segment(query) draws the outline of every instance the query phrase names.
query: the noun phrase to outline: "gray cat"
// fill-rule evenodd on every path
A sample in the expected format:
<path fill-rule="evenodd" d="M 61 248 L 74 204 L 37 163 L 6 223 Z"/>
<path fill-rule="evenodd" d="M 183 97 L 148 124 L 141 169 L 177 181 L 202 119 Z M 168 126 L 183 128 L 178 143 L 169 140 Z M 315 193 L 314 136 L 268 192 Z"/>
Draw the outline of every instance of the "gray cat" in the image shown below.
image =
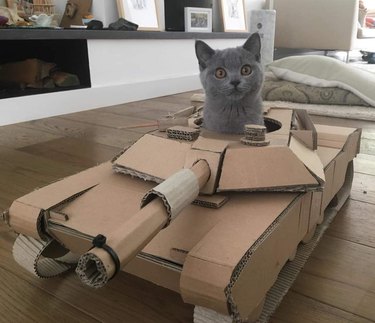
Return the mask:
<path fill-rule="evenodd" d="M 248 39 L 242 47 L 223 49 L 225 50 L 214 50 L 204 42 L 197 40 L 195 44 L 196 54 L 199 63 L 200 71 L 200 79 L 206 94 L 205 105 L 203 111 L 203 127 L 209 130 L 222 133 L 237 134 L 243 133 L 245 123 L 264 125 L 263 116 L 261 90 L 263 82 L 263 69 L 260 62 L 260 56 L 261 43 L 259 33 L 254 33 Z"/>

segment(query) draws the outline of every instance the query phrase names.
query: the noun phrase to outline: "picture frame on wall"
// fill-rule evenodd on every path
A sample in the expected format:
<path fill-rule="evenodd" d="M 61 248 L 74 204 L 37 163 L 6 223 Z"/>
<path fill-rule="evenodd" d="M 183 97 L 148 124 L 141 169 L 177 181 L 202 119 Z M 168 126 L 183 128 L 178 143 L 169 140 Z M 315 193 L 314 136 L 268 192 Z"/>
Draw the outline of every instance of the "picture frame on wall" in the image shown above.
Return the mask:
<path fill-rule="evenodd" d="M 123 18 L 138 25 L 138 30 L 154 30 L 158 31 L 160 30 L 155 0 L 117 0 L 118 11 L 119 13 L 119 17 Z"/>
<path fill-rule="evenodd" d="M 185 27 L 185 32 L 212 32 L 212 9 L 210 8 L 184 7 Z"/>
<path fill-rule="evenodd" d="M 223 19 L 224 31 L 227 32 L 247 32 L 245 12 L 244 0 L 221 0 L 221 10 Z"/>

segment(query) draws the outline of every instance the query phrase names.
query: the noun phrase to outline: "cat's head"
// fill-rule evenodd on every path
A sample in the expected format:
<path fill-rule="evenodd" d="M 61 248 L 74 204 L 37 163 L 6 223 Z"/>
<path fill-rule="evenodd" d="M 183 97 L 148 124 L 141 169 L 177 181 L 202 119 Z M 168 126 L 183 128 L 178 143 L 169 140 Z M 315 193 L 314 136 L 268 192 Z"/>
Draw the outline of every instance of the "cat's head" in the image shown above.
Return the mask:
<path fill-rule="evenodd" d="M 240 100 L 246 95 L 250 93 L 259 91 L 262 85 L 263 79 L 263 71 L 261 63 L 261 41 L 258 33 L 253 33 L 247 40 L 243 46 L 235 48 L 229 48 L 222 50 L 214 50 L 203 41 L 197 40 L 195 44 L 196 54 L 199 64 L 201 81 L 206 93 L 219 97 L 225 97 L 231 100 Z"/>

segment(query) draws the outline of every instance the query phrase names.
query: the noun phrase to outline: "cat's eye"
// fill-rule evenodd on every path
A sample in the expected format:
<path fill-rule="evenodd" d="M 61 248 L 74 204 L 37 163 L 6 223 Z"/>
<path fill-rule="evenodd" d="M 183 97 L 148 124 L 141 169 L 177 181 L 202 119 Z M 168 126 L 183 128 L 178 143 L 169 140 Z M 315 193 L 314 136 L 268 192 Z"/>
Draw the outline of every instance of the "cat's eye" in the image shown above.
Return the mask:
<path fill-rule="evenodd" d="M 248 65 L 244 65 L 241 69 L 241 74 L 245 76 L 248 75 L 250 75 L 252 71 L 251 67 Z"/>
<path fill-rule="evenodd" d="M 226 73 L 225 69 L 221 68 L 217 68 L 215 72 L 215 74 L 216 78 L 221 79 L 225 78 L 226 77 Z"/>

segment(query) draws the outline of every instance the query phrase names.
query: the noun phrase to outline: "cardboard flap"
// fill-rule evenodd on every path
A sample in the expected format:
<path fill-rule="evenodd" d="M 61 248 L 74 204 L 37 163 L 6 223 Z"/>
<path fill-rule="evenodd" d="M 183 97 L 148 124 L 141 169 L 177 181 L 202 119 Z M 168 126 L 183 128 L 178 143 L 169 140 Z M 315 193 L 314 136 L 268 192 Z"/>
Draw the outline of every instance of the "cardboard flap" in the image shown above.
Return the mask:
<path fill-rule="evenodd" d="M 51 208 L 63 201 L 98 184 L 101 180 L 113 172 L 111 167 L 111 163 L 108 162 L 86 170 L 71 176 L 34 191 L 18 199 L 19 202 L 46 210 Z"/>
<path fill-rule="evenodd" d="M 325 178 L 323 166 L 322 162 L 316 150 L 312 150 L 308 148 L 299 141 L 292 136 L 290 142 L 289 147 L 304 164 L 315 176 L 315 177 L 321 185 L 325 182 Z"/>
<path fill-rule="evenodd" d="M 341 149 L 326 147 L 322 146 L 318 146 L 317 153 L 322 163 L 324 169 L 325 168 L 330 164 L 334 158 L 340 153 Z"/>
<path fill-rule="evenodd" d="M 309 130 L 291 130 L 291 134 L 298 140 L 308 148 L 311 150 L 315 150 L 318 148 L 316 147 L 315 147 L 313 143 L 317 138 L 317 137 L 314 138 L 313 132 Z"/>
<path fill-rule="evenodd" d="M 348 161 L 351 160 L 359 153 L 360 149 L 360 140 L 362 132 L 362 130 L 360 129 L 356 129 L 356 131 L 355 131 L 349 135 L 349 137 L 345 144 L 343 148 L 343 151 L 347 153 L 347 159 Z"/>
<path fill-rule="evenodd" d="M 300 129 L 291 131 L 296 138 L 297 138 L 303 143 L 310 149 L 312 150 L 316 150 L 317 148 L 317 131 L 306 110 L 300 109 L 296 109 L 295 112 L 296 119 L 298 123 L 299 128 Z"/>
<path fill-rule="evenodd" d="M 94 236 L 98 234 L 110 235 L 117 227 L 129 219 L 139 211 L 142 198 L 146 192 L 153 187 L 153 183 L 143 181 L 129 176 L 125 176 L 112 172 L 106 179 L 96 186 L 70 203 L 66 204 L 60 211 L 68 216 L 68 220 L 49 219 L 49 223 L 59 225 L 62 231 L 65 227 L 73 236 L 78 232 L 85 235 Z"/>
<path fill-rule="evenodd" d="M 280 136 L 283 136 L 288 139 L 293 116 L 293 111 L 292 109 L 280 108 L 271 108 L 268 112 L 267 117 L 271 119 L 273 119 L 280 123 L 281 127 L 277 130 L 270 133 L 269 134 Z"/>
<path fill-rule="evenodd" d="M 317 186 L 318 182 L 312 175 L 305 166 L 288 147 L 277 147 L 269 146 L 267 147 L 260 147 L 228 148 L 224 158 L 221 177 L 219 183 L 218 191 L 237 190 L 251 191 L 262 190 L 274 190 L 299 191 L 311 186 Z"/>
<path fill-rule="evenodd" d="M 186 154 L 191 149 L 191 143 L 183 142 L 162 138 L 161 137 L 147 134 L 141 138 L 121 155 L 115 162 L 114 165 L 116 171 L 127 173 L 129 170 L 131 174 L 145 179 L 160 182 L 164 180 L 184 167 Z"/>
<path fill-rule="evenodd" d="M 220 136 L 219 134 L 209 133 L 207 131 L 203 131 L 203 135 L 199 136 L 197 140 L 193 143 L 192 148 L 204 151 L 208 151 L 213 152 L 220 153 L 224 152 L 227 147 L 232 140 L 237 141 L 238 137 L 239 136 L 235 136 L 234 138 L 229 137 L 229 138 Z"/>
<path fill-rule="evenodd" d="M 175 262 L 174 254 L 171 254 L 171 249 L 176 249 L 189 251 L 219 222 L 225 217 L 226 213 L 225 207 L 229 204 L 227 203 L 222 207 L 218 209 L 199 207 L 201 206 L 191 205 L 185 208 L 181 213 L 169 226 L 158 233 L 142 251 L 145 254 L 152 255 L 161 261 L 171 261 Z"/>

